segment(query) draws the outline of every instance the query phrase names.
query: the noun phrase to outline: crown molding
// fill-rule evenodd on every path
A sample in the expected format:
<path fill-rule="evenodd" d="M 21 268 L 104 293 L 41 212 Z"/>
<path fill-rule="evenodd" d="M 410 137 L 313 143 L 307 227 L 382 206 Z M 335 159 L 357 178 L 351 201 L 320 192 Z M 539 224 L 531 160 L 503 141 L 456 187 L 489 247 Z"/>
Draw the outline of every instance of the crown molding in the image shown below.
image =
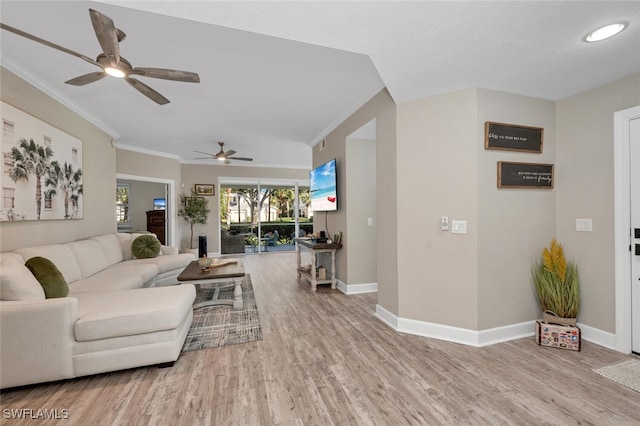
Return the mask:
<path fill-rule="evenodd" d="M 136 152 L 144 154 L 172 159 L 180 161 L 182 164 L 182 160 L 180 156 L 163 152 L 146 149 L 138 147 L 131 145 L 117 143 L 117 149 L 120 149 L 128 151 Z"/>
<path fill-rule="evenodd" d="M 72 111 L 110 136 L 115 139 L 119 139 L 121 134 L 74 102 L 72 101 L 59 91 L 44 81 L 39 77 L 7 58 L 3 56 L 0 59 L 0 65 L 24 80 L 44 93 Z"/>

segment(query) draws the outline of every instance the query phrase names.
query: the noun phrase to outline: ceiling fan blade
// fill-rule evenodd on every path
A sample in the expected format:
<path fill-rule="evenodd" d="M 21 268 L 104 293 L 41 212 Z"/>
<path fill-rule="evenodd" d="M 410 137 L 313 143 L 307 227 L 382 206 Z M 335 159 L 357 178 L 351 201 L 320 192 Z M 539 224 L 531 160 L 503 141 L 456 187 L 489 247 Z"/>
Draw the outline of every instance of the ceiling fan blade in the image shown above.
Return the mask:
<path fill-rule="evenodd" d="M 111 66 L 116 67 L 120 60 L 118 36 L 118 32 L 114 24 L 112 19 L 93 9 L 89 9 L 92 24 L 99 43 Z"/>
<path fill-rule="evenodd" d="M 18 29 L 2 23 L 0 23 L 0 28 L 8 31 L 23 37 L 42 44 L 55 49 L 79 58 L 87 62 L 102 68 L 102 66 L 94 60 L 84 55 L 51 42 L 48 41 Z"/>
<path fill-rule="evenodd" d="M 198 160 L 207 160 L 216 159 L 213 157 L 196 157 L 193 159 Z"/>
<path fill-rule="evenodd" d="M 103 72 L 96 72 L 83 75 L 69 80 L 64 83 L 78 86 L 82 86 L 99 80 L 107 76 L 106 72 L 102 71 Z"/>
<path fill-rule="evenodd" d="M 224 153 L 225 158 L 226 157 L 229 157 L 237 153 L 233 150 L 229 150 Z"/>
<path fill-rule="evenodd" d="M 215 158 L 215 154 L 208 153 L 206 152 L 198 151 L 194 150 L 193 152 L 202 154 L 210 156 L 210 158 Z"/>
<path fill-rule="evenodd" d="M 252 158 L 242 157 L 228 157 L 227 156 L 228 160 L 232 160 L 249 161 L 253 161 L 253 159 Z"/>
<path fill-rule="evenodd" d="M 137 90 L 155 102 L 161 105 L 168 104 L 170 101 L 162 95 L 150 87 L 143 83 L 135 79 L 125 76 L 125 80 Z"/>
<path fill-rule="evenodd" d="M 195 83 L 199 83 L 200 81 L 199 75 L 196 73 L 171 69 L 151 68 L 140 68 L 138 67 L 131 70 L 129 74 L 133 74 L 148 77 L 161 79 Z"/>

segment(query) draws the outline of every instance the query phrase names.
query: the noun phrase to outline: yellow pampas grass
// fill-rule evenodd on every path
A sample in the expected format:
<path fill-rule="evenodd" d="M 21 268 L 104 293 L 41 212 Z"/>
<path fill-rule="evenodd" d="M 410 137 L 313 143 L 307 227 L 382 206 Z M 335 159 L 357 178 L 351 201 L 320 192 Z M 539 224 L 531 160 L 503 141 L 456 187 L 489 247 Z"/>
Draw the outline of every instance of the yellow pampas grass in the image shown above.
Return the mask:
<path fill-rule="evenodd" d="M 549 248 L 542 249 L 541 259 L 533 264 L 531 269 L 533 282 L 540 305 L 543 311 L 550 311 L 563 318 L 576 318 L 579 310 L 580 297 L 579 290 L 579 283 L 577 267 L 572 261 L 567 262 L 564 255 L 562 246 L 553 238 Z"/>

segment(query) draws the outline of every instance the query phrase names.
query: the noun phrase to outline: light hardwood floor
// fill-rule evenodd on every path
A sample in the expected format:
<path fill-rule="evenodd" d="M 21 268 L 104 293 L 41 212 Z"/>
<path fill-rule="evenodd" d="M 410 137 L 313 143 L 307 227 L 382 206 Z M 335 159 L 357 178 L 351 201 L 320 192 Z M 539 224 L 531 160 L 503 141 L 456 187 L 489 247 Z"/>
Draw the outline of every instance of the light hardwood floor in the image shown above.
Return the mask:
<path fill-rule="evenodd" d="M 376 294 L 348 296 L 324 286 L 312 294 L 309 284 L 296 279 L 294 253 L 274 253 L 244 256 L 245 265 L 251 275 L 263 330 L 263 341 L 186 353 L 170 368 L 148 367 L 11 390 L 1 393 L 2 416 L 6 409 L 68 409 L 70 419 L 53 421 L 33 420 L 16 423 L 2 418 L 1 424 L 156 425 L 268 425 L 272 424 L 295 425 L 403 425 L 513 424 L 522 425 L 640 425 L 640 394 L 597 375 L 590 369 L 630 358 L 585 341 L 581 352 L 538 347 L 532 337 L 483 348 L 476 348 L 396 332 L 374 317 Z"/>

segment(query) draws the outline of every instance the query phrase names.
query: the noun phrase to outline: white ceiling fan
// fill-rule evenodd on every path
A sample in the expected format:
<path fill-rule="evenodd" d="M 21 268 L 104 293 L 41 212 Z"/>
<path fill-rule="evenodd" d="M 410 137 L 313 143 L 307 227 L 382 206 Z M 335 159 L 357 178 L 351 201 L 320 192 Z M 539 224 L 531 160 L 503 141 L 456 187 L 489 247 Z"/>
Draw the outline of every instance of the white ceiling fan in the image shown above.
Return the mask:
<path fill-rule="evenodd" d="M 230 160 L 249 161 L 253 161 L 253 158 L 243 157 L 236 157 L 232 156 L 237 152 L 233 150 L 224 151 L 224 142 L 218 142 L 220 147 L 220 151 L 215 154 L 208 153 L 199 151 L 193 151 L 200 154 L 208 155 L 205 157 L 194 158 L 196 159 L 216 159 L 226 164 L 230 164 Z"/>

